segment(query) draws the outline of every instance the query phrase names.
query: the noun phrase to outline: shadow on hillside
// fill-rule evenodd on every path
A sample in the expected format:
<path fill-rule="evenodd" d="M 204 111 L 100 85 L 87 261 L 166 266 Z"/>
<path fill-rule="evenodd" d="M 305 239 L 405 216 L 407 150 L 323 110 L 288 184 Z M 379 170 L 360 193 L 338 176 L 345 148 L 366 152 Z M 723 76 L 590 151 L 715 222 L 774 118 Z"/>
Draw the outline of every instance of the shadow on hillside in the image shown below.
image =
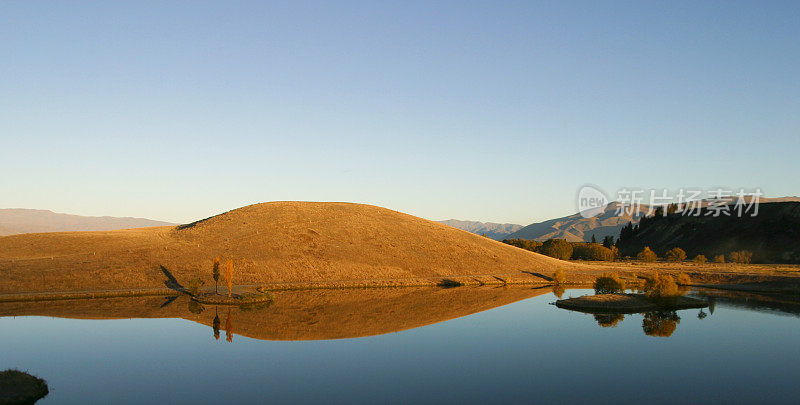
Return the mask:
<path fill-rule="evenodd" d="M 463 284 L 457 281 L 450 279 L 443 279 L 437 283 L 438 288 L 439 287 L 446 288 L 452 288 L 462 286 Z"/>
<path fill-rule="evenodd" d="M 538 277 L 539 277 L 547 281 L 552 282 L 553 280 L 553 278 L 548 276 L 546 276 L 540 273 L 523 270 L 521 272 L 532 275 Z"/>
<path fill-rule="evenodd" d="M 183 292 L 186 290 L 177 280 L 167 268 L 162 265 L 160 267 L 161 270 L 167 278 L 164 283 L 166 287 L 178 291 Z"/>

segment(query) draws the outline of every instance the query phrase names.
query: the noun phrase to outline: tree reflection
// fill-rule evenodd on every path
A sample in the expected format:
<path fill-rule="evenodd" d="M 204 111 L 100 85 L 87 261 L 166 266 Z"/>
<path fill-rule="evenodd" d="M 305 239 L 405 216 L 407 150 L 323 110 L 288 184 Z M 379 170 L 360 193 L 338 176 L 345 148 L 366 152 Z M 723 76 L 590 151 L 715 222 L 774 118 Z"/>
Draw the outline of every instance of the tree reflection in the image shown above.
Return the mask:
<path fill-rule="evenodd" d="M 675 331 L 680 320 L 680 318 L 675 311 L 656 311 L 654 312 L 645 313 L 642 325 L 643 330 L 646 335 L 660 337 L 670 337 Z"/>
<path fill-rule="evenodd" d="M 553 291 L 554 295 L 558 298 L 561 299 L 565 291 L 565 290 L 564 286 L 560 284 L 556 284 L 555 286 L 554 284 Z"/>
<path fill-rule="evenodd" d="M 593 314 L 596 321 L 602 327 L 617 327 L 618 323 L 625 319 L 623 314 L 608 313 L 606 314 L 596 313 L 598 314 Z"/>
<path fill-rule="evenodd" d="M 229 307 L 228 311 L 225 324 L 226 336 L 226 341 L 231 342 L 232 342 L 233 336 L 233 326 L 232 313 L 230 308 Z"/>
<path fill-rule="evenodd" d="M 212 325 L 214 338 L 219 341 L 220 335 L 220 320 L 218 316 L 217 309 L 215 306 L 215 316 L 213 320 L 213 324 Z"/>
<path fill-rule="evenodd" d="M 188 305 L 188 311 L 194 314 L 200 314 L 205 310 L 204 306 L 200 303 L 196 301 L 190 299 Z"/>

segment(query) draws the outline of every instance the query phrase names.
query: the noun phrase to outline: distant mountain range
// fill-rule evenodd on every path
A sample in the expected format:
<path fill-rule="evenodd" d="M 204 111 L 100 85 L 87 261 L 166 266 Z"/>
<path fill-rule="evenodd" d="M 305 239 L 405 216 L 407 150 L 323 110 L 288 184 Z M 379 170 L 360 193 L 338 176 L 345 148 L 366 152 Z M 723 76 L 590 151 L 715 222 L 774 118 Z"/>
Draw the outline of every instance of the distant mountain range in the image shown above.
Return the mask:
<path fill-rule="evenodd" d="M 480 235 L 484 234 L 491 239 L 500 240 L 505 239 L 510 234 L 522 228 L 522 225 L 514 224 L 505 224 L 486 222 L 457 220 L 453 219 L 448 219 L 450 220 L 438 221 L 437 222 Z"/>
<path fill-rule="evenodd" d="M 617 211 L 621 206 L 615 202 L 608 205 L 603 214 L 590 218 L 585 218 L 578 213 L 568 216 L 528 225 L 509 235 L 506 239 L 523 239 L 543 241 L 554 238 L 565 239 L 571 242 L 577 242 L 590 241 L 593 234 L 598 242 L 606 236 L 611 235 L 616 238 L 619 234 L 621 228 L 630 222 L 637 223 L 643 215 L 647 214 L 650 208 L 648 205 L 641 205 L 634 209 L 627 210 L 620 215 Z"/>
<path fill-rule="evenodd" d="M 157 226 L 176 225 L 171 223 L 140 218 L 102 216 L 104 217 L 83 216 L 57 213 L 47 210 L 23 209 L 0 209 L 0 236 L 31 233 L 81 231 L 102 231 Z"/>
<path fill-rule="evenodd" d="M 523 239 L 543 241 L 554 238 L 560 238 L 572 242 L 590 241 L 593 234 L 598 242 L 608 235 L 612 235 L 617 238 L 622 227 L 629 222 L 637 224 L 642 217 L 650 211 L 650 205 L 640 205 L 637 210 L 630 209 L 618 216 L 619 202 L 612 202 L 601 215 L 590 218 L 585 218 L 578 213 L 568 216 L 528 225 L 504 238 L 507 239 Z M 760 204 L 782 202 L 800 202 L 800 197 L 783 197 L 779 198 L 760 198 Z"/>

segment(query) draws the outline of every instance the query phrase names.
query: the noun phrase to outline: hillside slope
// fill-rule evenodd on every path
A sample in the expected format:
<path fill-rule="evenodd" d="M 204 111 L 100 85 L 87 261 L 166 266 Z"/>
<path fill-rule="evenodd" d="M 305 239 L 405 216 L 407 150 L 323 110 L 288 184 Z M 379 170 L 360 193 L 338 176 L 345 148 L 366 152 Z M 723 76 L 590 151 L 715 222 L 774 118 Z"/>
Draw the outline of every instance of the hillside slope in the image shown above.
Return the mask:
<path fill-rule="evenodd" d="M 0 209 L 0 236 L 28 233 L 84 231 L 103 231 L 158 226 L 175 225 L 167 222 L 157 221 L 142 218 L 120 217 L 113 217 L 105 216 L 101 217 L 85 216 L 57 213 L 47 210 L 25 209 Z"/>
<path fill-rule="evenodd" d="M 371 279 L 392 280 L 411 278 L 513 273 L 533 277 L 532 273 L 550 274 L 557 268 L 576 271 L 587 268 L 583 265 L 565 262 L 530 252 L 428 220 L 374 206 L 346 203 L 274 202 L 248 206 L 187 225 L 100 232 L 81 232 L 19 235 L 0 237 L 0 269 L 5 277 L 0 286 L 0 293 L 49 291 L 74 291 L 164 287 L 166 278 L 171 277 L 184 284 L 198 276 L 211 284 L 210 269 L 212 258 L 233 259 L 235 266 L 234 284 L 291 283 Z"/>
<path fill-rule="evenodd" d="M 709 258 L 718 255 L 724 255 L 733 251 L 748 250 L 754 253 L 753 262 L 770 263 L 800 263 L 800 202 L 774 202 L 760 205 L 758 215 L 754 217 L 747 215 L 740 217 L 736 215 L 726 216 L 706 216 L 705 210 L 701 216 L 685 216 L 678 214 L 651 217 L 641 221 L 639 227 L 634 230 L 631 236 L 622 238 L 618 241 L 618 246 L 624 255 L 634 255 L 645 246 L 649 246 L 660 256 L 673 247 L 681 247 L 691 258 L 701 253 Z"/>
<path fill-rule="evenodd" d="M 504 224 L 488 222 L 471 221 L 467 221 L 452 219 L 448 219 L 450 220 L 438 221 L 437 222 L 476 234 L 485 236 L 495 240 L 502 240 L 512 233 L 522 228 L 522 225 L 512 224 Z"/>
<path fill-rule="evenodd" d="M 649 209 L 649 205 L 642 205 L 632 212 L 626 212 L 621 215 L 616 214 L 620 204 L 615 202 L 608 205 L 603 214 L 590 218 L 585 218 L 578 213 L 568 216 L 529 225 L 509 235 L 506 239 L 523 239 L 543 241 L 554 238 L 565 239 L 571 242 L 590 242 L 593 234 L 598 241 L 609 235 L 617 237 L 622 227 L 631 222 L 635 224 Z"/>

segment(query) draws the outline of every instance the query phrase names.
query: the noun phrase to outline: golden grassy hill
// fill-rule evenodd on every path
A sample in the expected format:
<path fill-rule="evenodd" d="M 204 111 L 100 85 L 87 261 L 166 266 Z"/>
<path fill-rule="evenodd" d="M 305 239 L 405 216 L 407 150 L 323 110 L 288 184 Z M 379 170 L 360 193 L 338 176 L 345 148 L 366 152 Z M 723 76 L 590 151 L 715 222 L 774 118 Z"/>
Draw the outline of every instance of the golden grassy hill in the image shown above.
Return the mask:
<path fill-rule="evenodd" d="M 567 271 L 584 269 L 588 266 L 561 261 L 526 251 L 441 224 L 376 206 L 349 203 L 272 202 L 248 206 L 187 225 L 95 232 L 41 233 L 0 237 L 0 270 L 3 280 L 0 284 L 0 293 L 63 291 L 92 291 L 164 287 L 166 277 L 162 267 L 182 283 L 199 276 L 211 284 L 210 268 L 213 256 L 233 260 L 235 265 L 234 284 L 241 285 L 280 283 L 332 282 L 344 280 L 376 280 L 390 284 L 403 279 L 509 274 L 536 278 L 532 273 L 551 274 L 559 267 Z"/>

